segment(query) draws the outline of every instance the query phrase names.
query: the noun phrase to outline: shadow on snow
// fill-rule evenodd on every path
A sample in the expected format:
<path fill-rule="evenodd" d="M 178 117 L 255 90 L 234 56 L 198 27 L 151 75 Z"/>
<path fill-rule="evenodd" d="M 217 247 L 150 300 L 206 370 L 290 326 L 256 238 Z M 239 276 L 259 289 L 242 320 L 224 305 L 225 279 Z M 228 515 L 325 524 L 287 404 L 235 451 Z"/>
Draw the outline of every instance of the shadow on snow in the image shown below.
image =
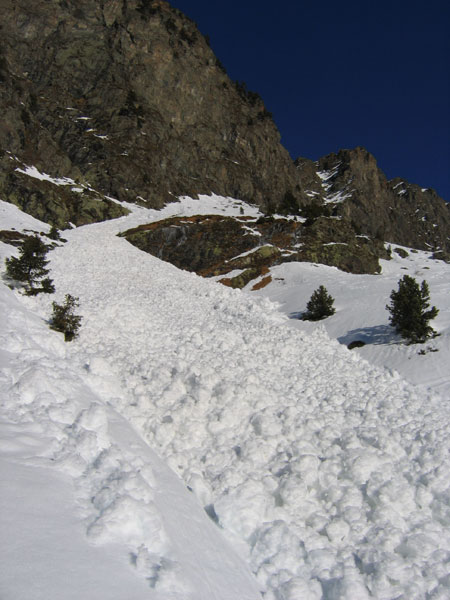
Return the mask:
<path fill-rule="evenodd" d="M 347 345 L 355 341 L 361 341 L 367 344 L 375 345 L 388 344 L 394 344 L 399 342 L 399 336 L 391 326 L 387 325 L 380 325 L 376 326 L 355 329 L 350 331 L 346 334 L 337 338 L 338 343 Z"/>

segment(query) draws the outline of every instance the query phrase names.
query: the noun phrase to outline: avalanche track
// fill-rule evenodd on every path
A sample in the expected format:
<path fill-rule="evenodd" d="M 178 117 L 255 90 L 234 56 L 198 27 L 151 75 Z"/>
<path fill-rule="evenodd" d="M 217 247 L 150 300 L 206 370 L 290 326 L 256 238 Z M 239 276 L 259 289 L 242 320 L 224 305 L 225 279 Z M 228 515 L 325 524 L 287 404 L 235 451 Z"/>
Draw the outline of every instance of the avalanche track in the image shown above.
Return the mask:
<path fill-rule="evenodd" d="M 68 241 L 48 254 L 59 300 L 67 293 L 80 297 L 81 336 L 48 364 L 49 377 L 62 378 L 52 365 L 64 361 L 95 397 L 78 412 L 49 398 L 42 401 L 25 381 L 19 379 L 14 400 L 23 419 L 49 420 L 48 434 L 58 440 L 53 451 L 61 469 L 75 478 L 89 537 L 100 544 L 112 541 L 125 544 L 155 592 L 168 590 L 177 598 L 192 598 L 177 578 L 169 543 L 178 533 L 163 522 L 153 496 L 158 483 L 147 452 L 130 444 L 127 461 L 110 446 L 111 410 L 124 427 L 135 427 L 148 445 L 184 482 L 215 523 L 210 524 L 245 557 L 266 600 L 447 599 L 450 580 L 449 408 L 439 396 L 417 390 L 394 373 L 380 370 L 330 339 L 322 329 L 310 334 L 292 330 L 275 305 L 178 270 L 136 249 L 115 235 L 145 218 L 140 213 L 111 222 L 91 225 L 64 233 Z M 52 298 L 20 299 L 42 317 L 49 315 Z M 253 598 L 250 583 L 244 592 L 210 596 L 219 600 Z M 73 434 L 63 440 L 56 423 L 59 418 Z M 180 507 L 179 528 L 188 514 Z M 48 332 L 49 341 L 59 334 Z"/>

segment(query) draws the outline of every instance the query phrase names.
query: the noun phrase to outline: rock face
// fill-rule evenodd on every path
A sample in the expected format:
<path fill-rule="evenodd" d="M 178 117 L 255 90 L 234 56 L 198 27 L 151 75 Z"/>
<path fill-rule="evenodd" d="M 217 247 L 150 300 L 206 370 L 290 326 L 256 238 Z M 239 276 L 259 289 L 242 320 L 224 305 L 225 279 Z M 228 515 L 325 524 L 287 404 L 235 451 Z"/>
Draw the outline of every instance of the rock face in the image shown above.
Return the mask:
<path fill-rule="evenodd" d="M 75 3 L 62 0 L 0 0 L 2 18 L 0 71 L 2 82 L 0 137 L 2 154 L 0 196 L 18 203 L 11 190 L 16 185 L 15 168 L 30 164 L 53 176 L 64 176 L 89 186 L 99 193 L 121 200 L 146 202 L 153 207 L 160 207 L 177 195 L 193 195 L 212 192 L 253 202 L 267 209 L 279 205 L 287 192 L 298 202 L 308 203 L 308 199 L 301 192 L 295 167 L 287 151 L 281 146 L 279 134 L 260 97 L 231 81 L 194 23 L 177 10 L 160 0 L 80 0 Z"/>
<path fill-rule="evenodd" d="M 316 164 L 301 158 L 296 161 L 303 187 L 308 195 L 320 204 L 325 203 L 334 214 L 341 216 L 351 223 L 356 232 L 384 240 L 421 249 L 448 252 L 450 248 L 450 207 L 431 189 L 422 189 L 399 178 L 389 181 L 378 167 L 375 158 L 362 147 L 351 150 L 342 150 L 336 154 L 331 154 L 321 158 Z"/>
<path fill-rule="evenodd" d="M 317 262 L 337 267 L 347 272 L 360 273 L 379 273 L 379 258 L 389 258 L 382 242 L 362 236 L 357 236 L 348 224 L 338 219 L 322 217 L 305 223 L 295 218 L 277 218 L 269 217 L 254 219 L 247 217 L 230 217 L 215 215 L 198 215 L 193 217 L 174 217 L 132 229 L 121 234 L 132 244 L 145 251 L 180 268 L 208 277 L 221 277 L 221 282 L 232 287 L 241 288 L 251 281 L 268 274 L 271 266 L 285 262 L 296 261 Z"/>
<path fill-rule="evenodd" d="M 400 179 L 388 182 L 371 155 L 361 147 L 328 155 L 316 163 L 302 158 L 294 163 L 280 143 L 279 134 L 260 97 L 231 81 L 194 23 L 163 0 L 77 0 L 0 0 L 0 199 L 12 202 L 36 217 L 61 227 L 117 217 L 128 211 L 117 201 L 139 202 L 157 209 L 180 195 L 215 194 L 237 198 L 260 206 L 265 213 L 304 214 L 312 226 L 305 237 L 311 248 L 296 253 L 358 272 L 374 269 L 367 263 L 358 267 L 359 255 L 350 260 L 348 240 L 356 235 L 432 250 L 442 257 L 450 255 L 450 209 L 432 190 L 423 190 Z M 340 243 L 342 252 L 329 246 L 327 258 L 323 244 Z M 327 229 L 326 243 L 321 235 Z"/>

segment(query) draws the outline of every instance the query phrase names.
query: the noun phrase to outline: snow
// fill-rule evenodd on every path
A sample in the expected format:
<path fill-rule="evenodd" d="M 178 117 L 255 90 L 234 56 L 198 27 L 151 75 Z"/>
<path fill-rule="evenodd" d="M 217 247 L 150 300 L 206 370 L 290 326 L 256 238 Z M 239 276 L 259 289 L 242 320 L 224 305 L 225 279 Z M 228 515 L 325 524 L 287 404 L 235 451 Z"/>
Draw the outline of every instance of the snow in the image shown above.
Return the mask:
<path fill-rule="evenodd" d="M 35 166 L 26 166 L 26 169 L 16 168 L 15 170 L 21 173 L 36 179 L 47 181 L 54 184 L 59 186 L 72 185 L 76 185 L 75 181 L 71 179 L 66 177 L 58 178 L 54 178 L 49 175 L 45 173 L 41 173 Z"/>
<path fill-rule="evenodd" d="M 154 598 L 158 600 L 241 600 L 261 598 L 275 600 L 448 598 L 450 580 L 449 443 L 449 339 L 448 264 L 434 262 L 423 252 L 383 263 L 383 276 L 353 276 L 322 265 L 291 263 L 273 268 L 274 283 L 253 294 L 227 288 L 178 269 L 138 250 L 115 234 L 139 224 L 175 215 L 210 214 L 258 214 L 258 210 L 229 198 L 182 199 L 159 212 L 129 205 L 132 215 L 63 232 L 68 241 L 48 254 L 56 296 L 25 297 L 0 286 L 2 479 L 11 483 L 0 499 L 7 536 L 1 536 L 0 589 L 5 600 L 25 598 Z M 440 351 L 418 356 L 417 347 L 400 345 L 387 327 L 384 306 L 399 274 L 407 273 L 428 279 L 433 301 L 441 310 L 435 324 L 442 335 L 431 343 Z M 67 292 L 79 297 L 83 320 L 79 338 L 68 345 L 46 325 L 54 298 L 59 302 Z M 336 299 L 337 314 L 320 324 L 310 324 L 289 317 L 303 309 L 316 284 L 324 284 Z M 352 353 L 344 345 L 354 335 L 374 342 Z"/>
<path fill-rule="evenodd" d="M 256 293 L 278 303 L 281 311 L 291 317 L 299 316 L 314 290 L 323 284 L 335 299 L 336 314 L 322 322 L 316 323 L 302 321 L 295 318 L 291 319 L 291 326 L 307 332 L 324 327 L 329 335 L 344 345 L 356 340 L 364 341 L 367 345 L 355 351 L 373 364 L 398 371 L 405 379 L 424 390 L 430 388 L 441 393 L 445 399 L 450 399 L 450 308 L 448 300 L 449 284 L 449 265 L 431 257 L 429 252 L 413 250 L 392 243 L 392 249 L 401 248 L 407 252 L 406 258 L 402 258 L 394 250 L 390 261 L 381 260 L 382 275 L 356 275 L 342 272 L 335 268 L 307 263 L 288 263 L 271 269 L 273 283 Z M 386 309 L 391 291 L 398 288 L 398 282 L 406 273 L 420 282 L 425 280 L 429 283 L 431 301 L 439 310 L 438 316 L 430 324 L 441 335 L 423 345 L 405 345 L 389 325 L 389 314 Z"/>
<path fill-rule="evenodd" d="M 392 189 L 394 190 L 398 188 L 400 186 L 402 186 L 406 184 L 402 181 L 398 183 L 395 186 L 394 185 Z"/>
<path fill-rule="evenodd" d="M 348 198 L 352 197 L 352 191 L 348 192 L 342 191 L 338 191 L 338 192 L 330 194 L 329 194 L 323 199 L 327 203 L 342 203 Z"/>
<path fill-rule="evenodd" d="M 4 230 L 10 230 L 14 229 L 20 231 L 49 232 L 50 226 L 21 211 L 19 208 L 14 205 L 0 201 L 0 228 Z"/>
<path fill-rule="evenodd" d="M 324 186 L 331 185 L 327 183 L 327 182 L 333 178 L 339 171 L 339 167 L 340 167 L 342 163 L 340 162 L 331 170 L 329 170 L 317 171 L 317 174 L 322 181 Z"/>
<path fill-rule="evenodd" d="M 346 187 L 342 190 L 335 192 L 330 192 L 333 185 L 332 181 L 335 176 L 339 173 L 339 168 L 342 163 L 338 163 L 332 170 L 317 171 L 317 176 L 321 179 L 321 183 L 323 188 L 327 193 L 324 199 L 324 203 L 341 203 L 352 196 L 352 192 L 355 190 L 347 190 L 348 186 L 351 181 L 349 181 Z"/>
<path fill-rule="evenodd" d="M 3 600 L 62 598 L 67 599 L 122 598 L 169 600 L 222 598 L 226 600 L 255 599 L 259 597 L 258 588 L 241 559 L 231 549 L 192 493 L 154 453 L 131 426 L 111 405 L 114 396 L 126 395 L 105 360 L 93 356 L 87 368 L 72 367 L 72 358 L 60 336 L 50 331 L 43 320 L 30 312 L 3 284 L 0 290 L 1 314 L 2 417 L 0 422 L 2 495 L 0 501 L 2 520 L 0 583 Z"/>

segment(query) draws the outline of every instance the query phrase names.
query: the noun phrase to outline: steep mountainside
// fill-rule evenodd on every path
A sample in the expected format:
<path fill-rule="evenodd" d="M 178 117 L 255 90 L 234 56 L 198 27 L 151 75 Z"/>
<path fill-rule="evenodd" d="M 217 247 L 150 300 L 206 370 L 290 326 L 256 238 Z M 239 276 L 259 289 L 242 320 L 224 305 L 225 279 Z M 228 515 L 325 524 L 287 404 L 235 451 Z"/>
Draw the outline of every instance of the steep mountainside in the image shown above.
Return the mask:
<path fill-rule="evenodd" d="M 120 200 L 148 202 L 151 206 L 160 207 L 175 195 L 214 192 L 244 199 L 266 207 L 278 205 L 288 191 L 297 201 L 308 202 L 299 189 L 296 171 L 288 152 L 281 146 L 279 133 L 259 96 L 230 80 L 195 24 L 177 10 L 160 0 L 52 1 L 0 0 L 2 19 L 2 79 L 4 83 L 0 106 L 4 117 L 0 125 L 2 160 L 1 197 L 26 205 L 25 197 L 31 194 L 22 185 L 24 177 L 13 169 L 32 164 L 42 172 L 70 178 Z M 13 161 L 7 151 L 18 159 Z"/>
<path fill-rule="evenodd" d="M 450 251 L 450 207 L 431 189 L 423 189 L 399 178 L 389 181 L 378 167 L 375 158 L 363 148 L 358 147 L 352 150 L 344 150 L 325 156 L 316 163 L 300 158 L 296 162 L 302 182 L 302 186 L 310 197 L 320 204 L 327 203 L 334 215 L 349 219 L 356 231 L 383 240 L 427 250 L 435 250 L 438 256 Z"/>
<path fill-rule="evenodd" d="M 359 244 L 353 242 L 357 236 L 368 236 L 376 247 L 382 240 L 433 251 L 440 258 L 450 257 L 450 210 L 434 191 L 422 189 L 399 179 L 389 182 L 377 166 L 374 157 L 361 147 L 328 155 L 315 163 L 303 158 L 294 162 L 280 143 L 280 135 L 260 96 L 230 79 L 193 21 L 162 0 L 35 0 L 1 0 L 0 65 L 0 198 L 15 204 L 41 220 L 64 227 L 112 218 L 128 213 L 123 201 L 138 202 L 157 209 L 178 197 L 216 194 L 257 204 L 265 213 L 300 214 L 316 224 L 291 239 L 302 244 L 302 252 L 290 246 L 291 259 L 312 260 L 359 272 L 373 272 L 377 268 L 373 260 L 382 255 L 378 248 L 361 267 Z M 330 246 L 337 241 L 345 255 Z"/>

